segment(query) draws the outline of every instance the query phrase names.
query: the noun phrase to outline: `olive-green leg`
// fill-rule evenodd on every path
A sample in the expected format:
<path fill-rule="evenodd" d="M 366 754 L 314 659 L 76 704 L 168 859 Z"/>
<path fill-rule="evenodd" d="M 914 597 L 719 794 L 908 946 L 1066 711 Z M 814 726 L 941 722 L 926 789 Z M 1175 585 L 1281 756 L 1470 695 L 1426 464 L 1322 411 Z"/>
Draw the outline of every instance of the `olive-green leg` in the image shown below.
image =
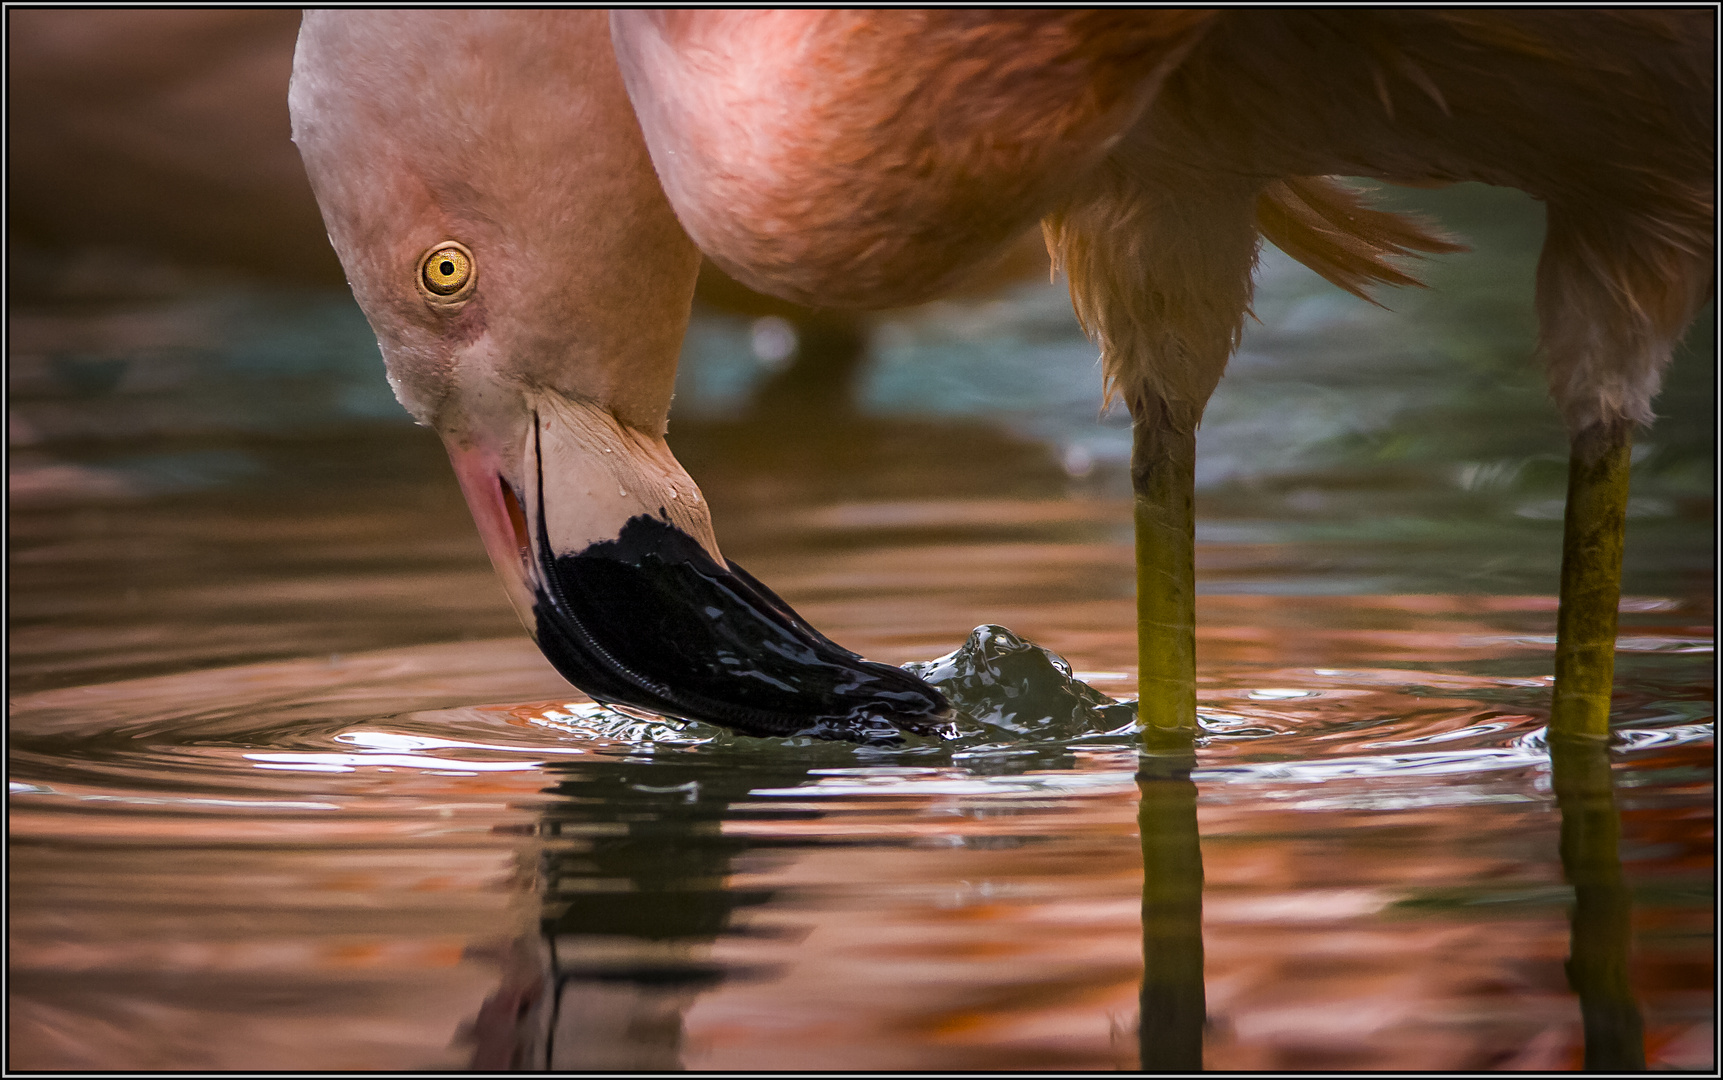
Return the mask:
<path fill-rule="evenodd" d="M 1139 709 L 1144 750 L 1149 753 L 1186 754 L 1192 753 L 1196 731 L 1194 608 L 1194 493 L 1195 432 L 1173 428 L 1158 411 L 1143 409 L 1135 419 L 1132 466 L 1134 504 L 1139 674 Z"/>
<path fill-rule="evenodd" d="M 1578 735 L 1605 739 L 1608 733 L 1631 448 L 1630 424 L 1597 424 L 1577 434 L 1572 440 L 1564 530 L 1554 689 L 1550 726 L 1551 735 Z"/>

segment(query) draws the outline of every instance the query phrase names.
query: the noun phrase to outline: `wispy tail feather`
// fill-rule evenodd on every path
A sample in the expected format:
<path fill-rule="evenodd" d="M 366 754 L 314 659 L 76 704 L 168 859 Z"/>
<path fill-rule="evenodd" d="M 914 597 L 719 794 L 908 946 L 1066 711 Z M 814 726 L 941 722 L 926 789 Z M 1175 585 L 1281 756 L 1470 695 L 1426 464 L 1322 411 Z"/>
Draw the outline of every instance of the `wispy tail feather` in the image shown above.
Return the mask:
<path fill-rule="evenodd" d="M 1423 285 L 1390 260 L 1470 250 L 1432 224 L 1417 217 L 1376 209 L 1367 205 L 1368 194 L 1333 177 L 1289 177 L 1270 182 L 1256 199 L 1256 222 L 1262 235 L 1290 256 L 1339 287 L 1373 303 L 1378 303 L 1366 290 L 1372 284 Z"/>

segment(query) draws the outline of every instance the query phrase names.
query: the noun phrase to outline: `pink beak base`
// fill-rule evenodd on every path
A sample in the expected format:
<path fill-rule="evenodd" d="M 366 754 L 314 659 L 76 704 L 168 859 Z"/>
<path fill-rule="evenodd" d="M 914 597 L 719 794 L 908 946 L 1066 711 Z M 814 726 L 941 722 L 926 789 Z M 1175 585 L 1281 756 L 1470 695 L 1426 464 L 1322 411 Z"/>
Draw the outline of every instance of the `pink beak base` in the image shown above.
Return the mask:
<path fill-rule="evenodd" d="M 445 446 L 464 496 L 487 552 L 512 605 L 530 633 L 535 632 L 534 591 L 530 578 L 533 561 L 526 518 L 520 499 L 503 478 L 505 472 L 503 460 L 490 448 L 479 446 L 463 446 L 446 439 Z"/>

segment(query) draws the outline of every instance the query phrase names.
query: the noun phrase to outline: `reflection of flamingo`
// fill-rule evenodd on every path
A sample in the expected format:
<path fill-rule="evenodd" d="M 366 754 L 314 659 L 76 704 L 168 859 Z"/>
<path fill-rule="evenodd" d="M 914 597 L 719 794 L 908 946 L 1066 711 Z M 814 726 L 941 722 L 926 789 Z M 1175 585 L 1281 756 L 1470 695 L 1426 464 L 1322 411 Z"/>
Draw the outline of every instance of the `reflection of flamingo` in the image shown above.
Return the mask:
<path fill-rule="evenodd" d="M 742 281 L 803 300 L 864 306 L 905 302 L 960 280 L 1039 218 L 1071 280 L 1078 313 L 1102 343 L 1109 381 L 1135 416 L 1140 635 L 1145 716 L 1185 740 L 1194 729 L 1191 476 L 1195 426 L 1239 333 L 1261 234 L 1347 288 L 1404 280 L 1389 257 L 1452 246 L 1322 177 L 1340 172 L 1420 184 L 1473 179 L 1525 188 L 1551 207 L 1538 299 L 1552 389 L 1574 435 L 1574 468 L 1564 562 L 1558 722 L 1598 732 L 1606 722 L 1630 428 L 1644 420 L 1673 343 L 1708 291 L 1711 253 L 1710 22 L 1697 13 L 1342 12 L 783 12 L 619 13 L 612 29 L 640 128 L 612 64 L 607 28 L 596 14 L 313 13 L 302 30 L 292 97 L 294 126 L 333 241 L 382 344 L 398 397 L 444 437 L 493 558 L 541 645 L 573 680 L 603 697 L 760 730 L 788 730 L 815 715 L 853 733 L 865 715 L 924 722 L 938 699 L 834 648 L 718 554 L 703 503 L 660 439 L 697 256 L 682 229 Z"/>
<path fill-rule="evenodd" d="M 1324 11 L 1320 12 L 620 12 L 612 18 L 619 60 L 657 169 L 677 215 L 706 253 L 747 284 L 808 302 L 868 306 L 907 302 L 988 256 L 1020 227 L 1041 218 L 1054 256 L 1068 271 L 1077 312 L 1102 345 L 1108 381 L 1134 415 L 1142 701 L 1146 718 L 1184 739 L 1195 729 L 1191 485 L 1195 426 L 1239 336 L 1260 234 L 1354 292 L 1371 281 L 1406 281 L 1384 257 L 1449 246 L 1319 177 L 1345 173 L 1422 186 L 1469 179 L 1522 188 L 1548 203 L 1548 232 L 1538 276 L 1538 312 L 1551 390 L 1573 436 L 1553 724 L 1560 730 L 1606 734 L 1631 430 L 1644 422 L 1674 344 L 1711 289 L 1713 17 L 1703 12 Z"/>

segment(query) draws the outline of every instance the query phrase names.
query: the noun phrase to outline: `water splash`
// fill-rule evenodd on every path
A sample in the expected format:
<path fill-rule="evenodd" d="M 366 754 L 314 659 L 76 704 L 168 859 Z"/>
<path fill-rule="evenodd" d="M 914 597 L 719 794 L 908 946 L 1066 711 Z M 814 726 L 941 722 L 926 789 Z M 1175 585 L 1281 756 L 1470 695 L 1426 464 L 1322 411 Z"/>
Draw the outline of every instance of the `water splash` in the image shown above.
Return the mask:
<path fill-rule="evenodd" d="M 977 627 L 959 649 L 931 661 L 909 663 L 903 666 L 943 692 L 960 715 L 960 740 L 984 736 L 1010 741 L 1063 742 L 1099 735 L 1128 735 L 1135 732 L 1136 710 L 1134 702 L 1116 701 L 1075 676 L 1070 664 L 1062 657 L 993 623 Z"/>

